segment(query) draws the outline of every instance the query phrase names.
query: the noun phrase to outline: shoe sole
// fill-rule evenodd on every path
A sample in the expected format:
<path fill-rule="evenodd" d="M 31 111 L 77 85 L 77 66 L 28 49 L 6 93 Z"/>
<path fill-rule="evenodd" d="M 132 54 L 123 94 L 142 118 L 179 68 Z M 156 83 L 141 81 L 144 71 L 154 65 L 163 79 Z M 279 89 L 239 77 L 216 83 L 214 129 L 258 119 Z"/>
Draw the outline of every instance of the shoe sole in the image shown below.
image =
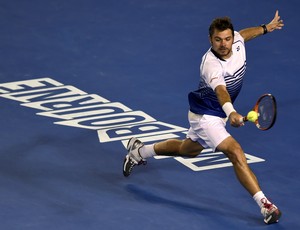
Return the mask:
<path fill-rule="evenodd" d="M 127 173 L 126 170 L 126 166 L 129 160 L 129 156 L 127 154 L 124 160 L 123 167 L 123 174 L 126 178 L 127 177 L 131 174 L 129 173 Z"/>
<path fill-rule="evenodd" d="M 276 210 L 270 215 L 268 219 L 264 219 L 264 221 L 266 224 L 270 224 L 277 223 L 279 220 L 281 216 L 281 211 L 278 209 Z"/>

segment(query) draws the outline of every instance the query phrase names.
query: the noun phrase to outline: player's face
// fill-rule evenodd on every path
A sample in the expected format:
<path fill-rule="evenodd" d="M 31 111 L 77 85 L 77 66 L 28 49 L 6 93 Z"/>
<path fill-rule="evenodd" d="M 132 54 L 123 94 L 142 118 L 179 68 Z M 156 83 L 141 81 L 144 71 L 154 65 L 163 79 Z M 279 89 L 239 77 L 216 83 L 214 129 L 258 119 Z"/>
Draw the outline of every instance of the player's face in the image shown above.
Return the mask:
<path fill-rule="evenodd" d="M 212 46 L 212 48 L 222 59 L 226 59 L 230 57 L 232 53 L 232 49 L 233 39 L 232 31 L 231 29 L 227 29 L 223 31 L 215 30 L 212 36 L 211 38 L 210 36 L 210 42 Z"/>

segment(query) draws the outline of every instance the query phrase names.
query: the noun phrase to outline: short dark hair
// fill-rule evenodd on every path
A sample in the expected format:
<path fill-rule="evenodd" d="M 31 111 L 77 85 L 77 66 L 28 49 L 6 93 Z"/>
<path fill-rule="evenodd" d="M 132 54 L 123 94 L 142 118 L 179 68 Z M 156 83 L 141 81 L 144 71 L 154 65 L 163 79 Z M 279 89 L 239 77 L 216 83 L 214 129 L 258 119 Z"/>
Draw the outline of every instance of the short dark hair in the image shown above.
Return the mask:
<path fill-rule="evenodd" d="M 234 35 L 234 30 L 233 25 L 230 18 L 228 17 L 220 17 L 222 18 L 217 18 L 213 20 L 209 28 L 209 35 L 211 38 L 213 34 L 215 29 L 221 31 L 223 31 L 227 29 L 231 29 L 233 37 Z"/>

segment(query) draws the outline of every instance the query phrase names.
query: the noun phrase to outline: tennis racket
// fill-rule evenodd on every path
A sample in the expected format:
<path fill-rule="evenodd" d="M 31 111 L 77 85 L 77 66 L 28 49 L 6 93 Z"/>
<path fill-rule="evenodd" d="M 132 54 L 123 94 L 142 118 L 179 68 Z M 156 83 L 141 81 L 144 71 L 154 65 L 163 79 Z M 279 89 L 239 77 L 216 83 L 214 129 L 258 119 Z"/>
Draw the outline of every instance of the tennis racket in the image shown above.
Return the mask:
<path fill-rule="evenodd" d="M 277 107 L 276 100 L 274 96 L 270 94 L 263 94 L 257 101 L 252 111 L 254 111 L 258 113 L 258 119 L 254 122 L 257 128 L 261 130 L 267 130 L 271 128 L 274 124 L 276 120 L 277 111 Z M 243 116 L 243 122 L 249 121 L 246 115 L 244 118 Z"/>

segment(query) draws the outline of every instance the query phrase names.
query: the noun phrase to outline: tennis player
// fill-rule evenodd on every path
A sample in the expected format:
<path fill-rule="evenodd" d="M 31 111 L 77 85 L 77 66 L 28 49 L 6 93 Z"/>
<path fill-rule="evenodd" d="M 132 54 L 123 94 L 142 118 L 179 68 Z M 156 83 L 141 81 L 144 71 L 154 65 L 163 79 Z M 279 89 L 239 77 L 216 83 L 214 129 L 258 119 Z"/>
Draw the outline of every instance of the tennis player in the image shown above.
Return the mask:
<path fill-rule="evenodd" d="M 145 145 L 135 137 L 131 138 L 127 145 L 128 153 L 124 159 L 123 170 L 124 176 L 128 177 L 131 173 L 134 166 L 146 163 L 146 158 L 152 157 L 158 155 L 194 157 L 201 153 L 204 148 L 211 148 L 215 151 L 222 151 L 229 159 L 233 165 L 235 173 L 239 181 L 245 189 L 249 192 L 260 208 L 266 224 L 277 223 L 281 215 L 281 211 L 272 203 L 267 198 L 260 187 L 256 177 L 248 165 L 244 152 L 240 145 L 227 131 L 225 127 L 227 119 L 233 127 L 240 127 L 242 115 L 236 112 L 233 103 L 241 90 L 246 67 L 246 61 L 245 42 L 278 29 L 282 29 L 284 25 L 277 10 L 273 19 L 270 23 L 244 29 L 238 32 L 234 30 L 230 18 L 226 17 L 214 19 L 209 28 L 209 41 L 211 45 L 210 49 L 204 54 L 200 67 L 200 82 L 197 90 L 189 93 L 188 97 L 190 108 L 188 116 L 190 127 L 185 140 L 170 139 L 150 145 Z"/>

